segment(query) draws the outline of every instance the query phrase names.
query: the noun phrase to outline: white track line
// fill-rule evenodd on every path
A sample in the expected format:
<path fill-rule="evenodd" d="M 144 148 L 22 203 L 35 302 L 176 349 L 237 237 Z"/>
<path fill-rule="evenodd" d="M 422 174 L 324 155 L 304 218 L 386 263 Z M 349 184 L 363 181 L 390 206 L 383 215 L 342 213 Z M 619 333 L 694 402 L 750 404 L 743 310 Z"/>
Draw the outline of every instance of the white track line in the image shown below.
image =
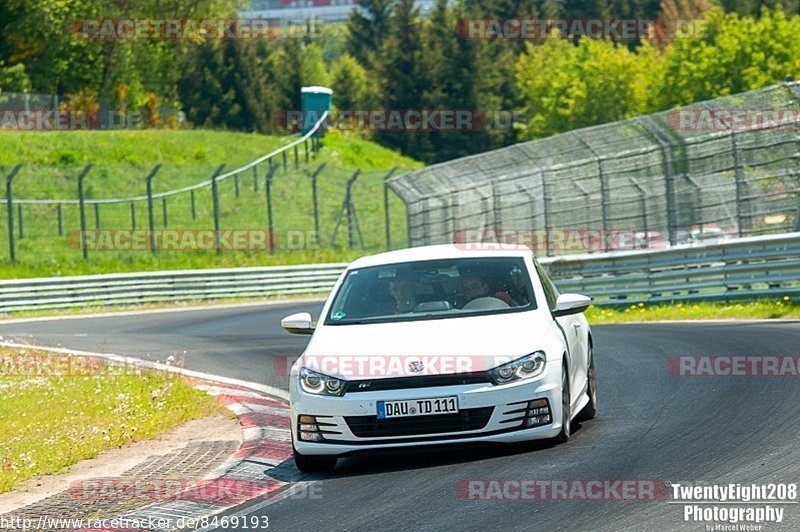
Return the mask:
<path fill-rule="evenodd" d="M 47 347 L 30 344 L 22 344 L 0 340 L 0 346 L 18 349 L 32 349 L 66 355 L 101 358 L 115 363 L 138 366 L 170 372 L 190 377 L 251 389 L 287 402 L 289 401 L 289 392 L 267 385 L 220 376 L 177 367 L 165 364 L 115 354 L 103 353 L 98 353 L 60 348 Z"/>
<path fill-rule="evenodd" d="M 58 321 L 95 318 L 116 317 L 135 316 L 147 314 L 189 312 L 207 310 L 255 307 L 260 306 L 271 306 L 298 303 L 309 303 L 324 302 L 325 298 L 313 297 L 305 298 L 265 301 L 234 303 L 199 305 L 187 307 L 182 307 L 119 311 L 102 312 L 57 316 L 44 316 L 25 318 L 18 318 L 0 319 L 0 325 L 44 321 Z"/>

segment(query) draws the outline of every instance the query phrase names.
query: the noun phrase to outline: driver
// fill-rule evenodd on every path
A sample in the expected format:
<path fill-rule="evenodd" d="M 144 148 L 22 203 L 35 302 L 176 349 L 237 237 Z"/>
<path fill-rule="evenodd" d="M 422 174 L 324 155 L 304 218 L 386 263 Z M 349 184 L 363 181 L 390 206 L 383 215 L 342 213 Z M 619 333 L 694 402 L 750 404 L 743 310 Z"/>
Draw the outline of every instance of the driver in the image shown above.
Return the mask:
<path fill-rule="evenodd" d="M 463 276 L 461 278 L 461 289 L 465 304 L 475 299 L 482 297 L 488 297 L 490 292 L 490 288 L 488 283 L 484 277 L 472 272 L 468 272 Z"/>
<path fill-rule="evenodd" d="M 490 284 L 484 274 L 470 270 L 462 271 L 461 278 L 461 289 L 463 300 L 462 306 L 476 299 L 486 297 L 492 297 L 501 300 L 510 305 L 514 304 L 508 292 L 500 290 L 493 292 Z"/>
<path fill-rule="evenodd" d="M 416 284 L 410 272 L 398 272 L 397 276 L 390 281 L 388 285 L 388 290 L 394 301 L 394 313 L 405 313 L 413 311 L 417 304 L 416 291 Z"/>

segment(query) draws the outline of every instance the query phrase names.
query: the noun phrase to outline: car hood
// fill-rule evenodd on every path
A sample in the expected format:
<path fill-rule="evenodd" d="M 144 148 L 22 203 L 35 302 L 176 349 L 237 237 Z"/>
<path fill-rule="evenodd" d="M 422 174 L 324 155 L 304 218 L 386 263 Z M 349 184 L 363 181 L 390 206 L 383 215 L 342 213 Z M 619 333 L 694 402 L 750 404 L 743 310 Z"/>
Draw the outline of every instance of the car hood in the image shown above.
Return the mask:
<path fill-rule="evenodd" d="M 408 322 L 320 326 L 315 332 L 296 369 L 301 365 L 324 374 L 350 380 L 392 378 L 397 377 L 470 373 L 484 371 L 542 348 L 544 337 L 553 325 L 547 314 L 535 311 Z"/>

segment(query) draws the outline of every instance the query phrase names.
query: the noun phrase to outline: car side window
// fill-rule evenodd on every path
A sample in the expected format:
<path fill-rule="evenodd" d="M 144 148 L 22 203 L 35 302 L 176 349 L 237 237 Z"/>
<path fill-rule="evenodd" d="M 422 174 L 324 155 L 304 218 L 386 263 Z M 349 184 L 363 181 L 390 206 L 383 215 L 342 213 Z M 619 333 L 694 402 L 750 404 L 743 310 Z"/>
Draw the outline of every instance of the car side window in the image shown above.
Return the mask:
<path fill-rule="evenodd" d="M 555 309 L 557 300 L 559 293 L 557 289 L 538 261 L 534 260 L 535 269 L 541 281 L 549 309 Z"/>

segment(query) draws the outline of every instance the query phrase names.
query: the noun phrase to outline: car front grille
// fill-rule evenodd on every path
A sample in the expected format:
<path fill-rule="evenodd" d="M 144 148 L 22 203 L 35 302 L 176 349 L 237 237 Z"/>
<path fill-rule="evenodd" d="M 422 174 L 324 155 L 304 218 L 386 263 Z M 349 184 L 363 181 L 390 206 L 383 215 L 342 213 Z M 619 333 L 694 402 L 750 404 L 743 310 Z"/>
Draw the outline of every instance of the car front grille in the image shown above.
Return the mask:
<path fill-rule="evenodd" d="M 484 371 L 479 373 L 471 373 L 447 375 L 435 375 L 408 377 L 398 377 L 379 379 L 348 381 L 344 383 L 345 393 L 382 391 L 418 388 L 464 385 L 471 384 L 487 384 L 492 382 Z"/>
<path fill-rule="evenodd" d="M 486 407 L 482 408 L 467 409 L 454 414 L 447 414 L 380 419 L 375 416 L 345 416 L 345 421 L 353 434 L 360 438 L 381 438 L 401 436 L 408 436 L 459 432 L 479 430 L 486 426 L 493 412 L 494 407 Z"/>

